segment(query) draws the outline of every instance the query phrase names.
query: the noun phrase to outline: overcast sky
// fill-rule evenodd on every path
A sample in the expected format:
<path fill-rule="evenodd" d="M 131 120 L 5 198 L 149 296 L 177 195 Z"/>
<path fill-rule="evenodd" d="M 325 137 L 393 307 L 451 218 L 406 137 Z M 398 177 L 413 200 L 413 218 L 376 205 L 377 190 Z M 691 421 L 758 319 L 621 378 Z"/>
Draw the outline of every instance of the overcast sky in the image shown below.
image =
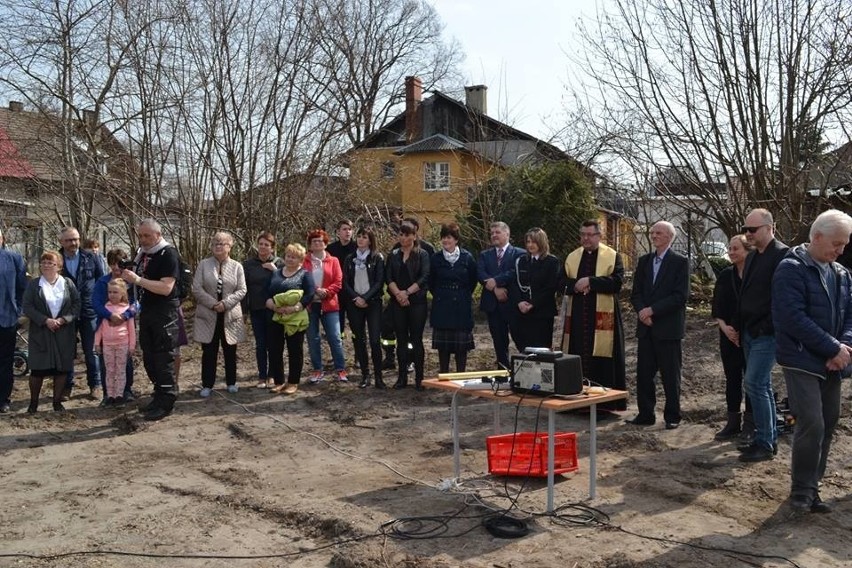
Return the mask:
<path fill-rule="evenodd" d="M 563 98 L 568 77 L 569 58 L 566 54 L 577 50 L 579 45 L 575 42 L 578 18 L 594 18 L 597 8 L 594 0 L 431 0 L 446 26 L 446 34 L 460 42 L 467 57 L 463 67 L 466 85 L 485 84 L 488 88 L 488 114 L 532 135 L 546 139 L 559 124 Z"/>

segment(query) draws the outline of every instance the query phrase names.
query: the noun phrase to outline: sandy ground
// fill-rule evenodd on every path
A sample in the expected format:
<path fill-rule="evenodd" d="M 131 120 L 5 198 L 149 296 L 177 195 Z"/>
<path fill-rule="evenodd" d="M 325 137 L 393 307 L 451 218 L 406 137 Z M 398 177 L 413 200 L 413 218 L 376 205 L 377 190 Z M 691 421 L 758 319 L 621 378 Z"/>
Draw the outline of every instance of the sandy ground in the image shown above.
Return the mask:
<path fill-rule="evenodd" d="M 487 474 L 485 438 L 493 432 L 492 405 L 468 398 L 461 400 L 462 478 L 451 485 L 450 395 L 440 392 L 359 390 L 355 384 L 328 383 L 302 387 L 296 396 L 275 396 L 254 388 L 252 347 L 247 342 L 240 350 L 240 392 L 229 396 L 220 382 L 210 400 L 197 397 L 200 351 L 196 346 L 185 349 L 181 395 L 174 415 L 156 424 L 144 423 L 134 409 L 102 410 L 79 393 L 68 404 L 68 413 L 54 414 L 46 398 L 38 415 L 26 415 L 26 382 L 17 384 L 12 413 L 0 417 L 0 478 L 3 495 L 0 511 L 0 566 L 43 567 L 254 566 L 347 567 L 631 567 L 780 566 L 835 567 L 852 565 L 849 537 L 852 526 L 849 384 L 844 385 L 842 418 L 821 496 L 836 507 L 832 514 L 790 518 L 786 502 L 789 480 L 789 435 L 782 437 L 777 460 L 751 465 L 740 464 L 733 444 L 714 442 L 713 435 L 724 419 L 723 378 L 717 356 L 716 332 L 705 316 L 690 314 L 683 384 L 684 425 L 673 431 L 623 425 L 621 418 L 634 416 L 635 405 L 622 416 L 599 423 L 598 498 L 588 503 L 588 416 L 558 414 L 557 431 L 577 432 L 580 470 L 557 478 L 558 515 L 545 515 L 546 487 L 543 480 L 493 477 Z M 506 508 L 529 520 L 530 534 L 520 539 L 496 539 L 482 528 L 483 517 Z M 502 431 L 546 429 L 546 418 L 531 408 L 502 408 Z M 481 323 L 470 369 L 490 368 L 492 355 L 485 325 Z M 626 313 L 629 381 L 632 387 L 635 364 L 634 318 Z M 147 380 L 137 371 L 138 390 L 149 392 Z M 435 372 L 437 355 L 428 353 L 428 366 Z"/>

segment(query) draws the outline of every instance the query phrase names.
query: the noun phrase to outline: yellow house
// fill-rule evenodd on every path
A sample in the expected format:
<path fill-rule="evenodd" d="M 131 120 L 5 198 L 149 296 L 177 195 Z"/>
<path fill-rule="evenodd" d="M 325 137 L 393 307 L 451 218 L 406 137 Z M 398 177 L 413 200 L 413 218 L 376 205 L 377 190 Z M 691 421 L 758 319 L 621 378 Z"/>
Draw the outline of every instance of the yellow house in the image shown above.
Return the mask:
<path fill-rule="evenodd" d="M 348 151 L 345 156 L 350 170 L 350 191 L 366 204 L 402 210 L 403 214 L 417 216 L 425 227 L 455 220 L 456 215 L 467 210 L 479 184 L 484 181 L 497 169 L 544 160 L 571 160 L 569 156 L 557 148 L 487 116 L 486 86 L 465 87 L 467 101 L 463 103 L 435 90 L 423 100 L 421 81 L 416 77 L 407 77 L 405 83 L 406 104 L 405 111 Z"/>

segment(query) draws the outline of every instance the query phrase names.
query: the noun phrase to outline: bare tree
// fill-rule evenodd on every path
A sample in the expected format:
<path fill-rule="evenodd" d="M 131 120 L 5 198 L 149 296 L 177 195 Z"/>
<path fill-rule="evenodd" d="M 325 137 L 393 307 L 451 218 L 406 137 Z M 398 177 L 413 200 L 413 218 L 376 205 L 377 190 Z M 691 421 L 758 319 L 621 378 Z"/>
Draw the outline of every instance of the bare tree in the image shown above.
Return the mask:
<path fill-rule="evenodd" d="M 143 0 L 139 2 L 0 0 L 0 8 L 10 21 L 0 38 L 0 90 L 27 101 L 53 120 L 55 142 L 63 153 L 57 182 L 65 199 L 56 202 L 54 223 L 78 225 L 83 233 L 94 219 L 123 223 L 132 242 L 134 222 L 141 217 L 157 216 L 190 261 L 204 255 L 209 232 L 224 227 L 235 231 L 238 242 L 249 244 L 260 230 L 273 230 L 286 239 L 301 239 L 306 230 L 361 206 L 350 200 L 336 157 L 392 113 L 405 75 L 419 73 L 431 83 L 450 76 L 460 56 L 456 44 L 442 42 L 440 22 L 433 8 L 419 1 L 245 0 Z M 125 143 L 125 185 L 104 175 L 101 163 L 109 153 L 101 138 Z"/>
<path fill-rule="evenodd" d="M 730 235 L 740 224 L 748 208 L 761 205 L 775 212 L 787 237 L 795 239 L 815 205 L 806 196 L 810 164 L 821 134 L 849 121 L 852 98 L 852 14 L 845 0 L 720 0 L 669 2 L 665 0 L 613 0 L 612 11 L 600 14 L 595 23 L 580 29 L 587 48 L 577 63 L 586 74 L 588 97 L 582 115 L 594 133 L 590 146 L 596 154 L 607 153 L 622 158 L 639 180 L 673 166 L 696 182 L 690 195 L 670 195 L 688 211 L 707 216 Z M 727 191 L 719 192 L 715 182 L 721 182 Z"/>
<path fill-rule="evenodd" d="M 315 79 L 328 88 L 321 104 L 327 115 L 352 144 L 358 143 L 384 122 L 404 99 L 403 86 L 405 76 L 418 75 L 426 91 L 444 85 L 460 85 L 458 68 L 463 56 L 456 40 L 444 41 L 443 26 L 434 7 L 424 0 L 311 0 L 312 26 L 318 40 L 321 53 L 318 68 L 322 76 Z"/>

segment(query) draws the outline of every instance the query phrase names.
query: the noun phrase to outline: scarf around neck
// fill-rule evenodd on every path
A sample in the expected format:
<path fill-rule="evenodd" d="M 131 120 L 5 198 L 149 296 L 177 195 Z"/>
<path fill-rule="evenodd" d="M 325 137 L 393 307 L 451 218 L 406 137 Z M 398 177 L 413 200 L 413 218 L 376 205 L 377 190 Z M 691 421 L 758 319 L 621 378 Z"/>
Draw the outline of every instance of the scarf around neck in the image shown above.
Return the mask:
<path fill-rule="evenodd" d="M 137 265 L 141 260 L 144 254 L 153 255 L 170 245 L 165 239 L 161 237 L 159 241 L 155 244 L 147 248 L 143 247 L 139 247 L 137 254 L 134 261 Z"/>
<path fill-rule="evenodd" d="M 450 263 L 450 265 L 454 265 L 459 259 L 460 255 L 460 249 L 457 245 L 453 252 L 446 251 L 446 249 L 441 249 L 444 257 L 446 261 Z"/>
<path fill-rule="evenodd" d="M 363 253 L 360 250 L 356 249 L 354 260 L 355 270 L 365 270 L 367 267 L 366 262 L 370 254 L 370 249 L 366 249 Z"/>

